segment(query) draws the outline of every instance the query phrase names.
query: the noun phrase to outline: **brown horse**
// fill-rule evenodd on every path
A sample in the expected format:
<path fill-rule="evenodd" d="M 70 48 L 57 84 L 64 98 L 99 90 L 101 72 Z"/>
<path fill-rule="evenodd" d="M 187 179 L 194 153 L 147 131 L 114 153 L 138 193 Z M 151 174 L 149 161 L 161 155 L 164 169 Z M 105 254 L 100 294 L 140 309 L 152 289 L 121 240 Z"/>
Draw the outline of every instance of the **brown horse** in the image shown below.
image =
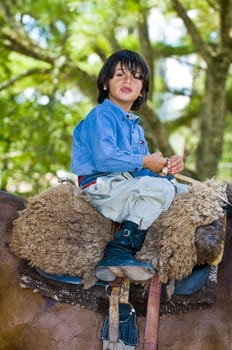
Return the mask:
<path fill-rule="evenodd" d="M 102 350 L 102 343 L 99 336 L 103 320 L 103 316 L 95 312 L 80 308 L 74 305 L 59 303 L 48 305 L 48 300 L 29 289 L 22 289 L 19 284 L 19 260 L 10 253 L 8 246 L 13 221 L 17 216 L 19 211 L 25 207 L 25 201 L 19 197 L 0 191 L 0 232 L 1 236 L 0 247 L 0 350 L 81 350 L 85 349 L 92 350 Z M 160 317 L 159 332 L 159 350 L 232 350 L 232 270 L 230 265 L 232 261 L 231 236 L 232 223 L 230 218 L 227 224 L 227 237 L 223 259 L 219 269 L 219 280 L 216 303 L 209 308 L 178 315 L 164 315 Z M 142 350 L 144 337 L 145 317 L 138 317 L 139 345 L 137 349 Z"/>

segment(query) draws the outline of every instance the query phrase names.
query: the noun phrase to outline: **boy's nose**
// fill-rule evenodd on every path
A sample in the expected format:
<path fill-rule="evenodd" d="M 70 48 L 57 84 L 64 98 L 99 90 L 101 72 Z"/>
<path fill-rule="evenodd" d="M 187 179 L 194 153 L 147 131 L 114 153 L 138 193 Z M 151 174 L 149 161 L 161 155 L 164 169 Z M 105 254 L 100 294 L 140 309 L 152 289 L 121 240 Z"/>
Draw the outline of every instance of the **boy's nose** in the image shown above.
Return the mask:
<path fill-rule="evenodd" d="M 124 80 L 127 81 L 129 81 L 133 80 L 133 76 L 131 72 L 125 72 Z"/>

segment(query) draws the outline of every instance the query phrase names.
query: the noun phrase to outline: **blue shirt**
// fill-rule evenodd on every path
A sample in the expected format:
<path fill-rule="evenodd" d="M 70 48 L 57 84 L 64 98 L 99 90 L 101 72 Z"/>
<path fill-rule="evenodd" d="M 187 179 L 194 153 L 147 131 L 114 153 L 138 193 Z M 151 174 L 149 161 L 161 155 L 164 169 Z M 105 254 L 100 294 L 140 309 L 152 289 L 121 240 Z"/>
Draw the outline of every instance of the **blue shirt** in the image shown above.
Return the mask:
<path fill-rule="evenodd" d="M 105 99 L 102 103 L 93 108 L 87 116 L 74 128 L 73 137 L 71 169 L 78 176 L 95 174 L 101 172 L 111 173 L 126 172 L 131 172 L 133 176 L 159 176 L 159 175 L 147 169 L 142 168 L 144 155 L 149 155 L 148 144 L 144 136 L 144 130 L 139 124 L 140 118 L 136 115 L 132 113 L 127 113 L 108 99 Z"/>
<path fill-rule="evenodd" d="M 78 175 L 88 175 L 100 172 L 107 172 L 111 173 L 118 172 L 134 172 L 142 169 L 143 159 L 144 155 L 149 154 L 147 142 L 144 137 L 144 132 L 142 128 L 139 124 L 139 117 L 134 114 L 130 113 L 130 116 L 122 109 L 106 98 L 102 103 L 93 108 L 87 116 L 75 127 L 73 135 L 72 157 L 71 170 Z"/>

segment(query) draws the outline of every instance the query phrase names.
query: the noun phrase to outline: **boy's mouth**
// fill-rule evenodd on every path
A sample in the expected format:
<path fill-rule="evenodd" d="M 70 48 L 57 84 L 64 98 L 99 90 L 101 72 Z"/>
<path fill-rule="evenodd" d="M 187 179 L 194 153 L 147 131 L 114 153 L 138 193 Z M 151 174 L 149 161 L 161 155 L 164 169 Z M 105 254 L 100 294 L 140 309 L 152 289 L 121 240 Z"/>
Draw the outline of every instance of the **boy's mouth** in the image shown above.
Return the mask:
<path fill-rule="evenodd" d="M 125 93 L 129 93 L 133 91 L 132 90 L 130 87 L 123 87 L 122 86 L 121 91 Z"/>

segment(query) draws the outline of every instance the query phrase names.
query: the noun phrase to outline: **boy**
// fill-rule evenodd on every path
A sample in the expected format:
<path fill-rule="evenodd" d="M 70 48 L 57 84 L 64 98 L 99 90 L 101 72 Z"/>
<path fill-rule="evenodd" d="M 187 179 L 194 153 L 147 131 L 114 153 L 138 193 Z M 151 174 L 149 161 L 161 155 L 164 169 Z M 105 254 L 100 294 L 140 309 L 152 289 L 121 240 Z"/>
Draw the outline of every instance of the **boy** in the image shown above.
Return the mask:
<path fill-rule="evenodd" d="M 115 275 L 126 276 L 136 280 L 145 280 L 151 278 L 154 272 L 153 265 L 135 260 L 135 255 L 142 247 L 147 230 L 163 211 L 168 209 L 177 193 L 188 189 L 172 182 L 172 175 L 182 171 L 184 167 L 183 160 L 180 156 L 174 155 L 168 158 L 163 157 L 161 151 L 150 154 L 143 130 L 139 123 L 139 117 L 131 111 L 138 110 L 142 104 L 146 101 L 149 88 L 149 70 L 145 61 L 139 54 L 129 50 L 121 50 L 111 55 L 106 61 L 99 74 L 97 82 L 98 92 L 98 103 L 83 120 L 74 128 L 71 170 L 77 174 L 80 188 L 88 194 L 91 202 L 101 214 L 113 221 L 121 223 L 121 227 L 112 241 L 108 243 L 105 249 L 103 258 L 97 267 L 96 274 L 99 279 L 107 281 L 115 280 Z M 165 177 L 159 176 L 160 171 L 167 166 L 169 175 Z"/>

